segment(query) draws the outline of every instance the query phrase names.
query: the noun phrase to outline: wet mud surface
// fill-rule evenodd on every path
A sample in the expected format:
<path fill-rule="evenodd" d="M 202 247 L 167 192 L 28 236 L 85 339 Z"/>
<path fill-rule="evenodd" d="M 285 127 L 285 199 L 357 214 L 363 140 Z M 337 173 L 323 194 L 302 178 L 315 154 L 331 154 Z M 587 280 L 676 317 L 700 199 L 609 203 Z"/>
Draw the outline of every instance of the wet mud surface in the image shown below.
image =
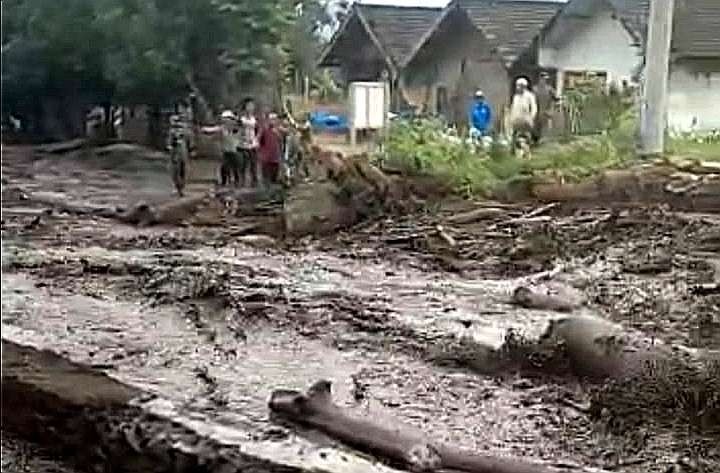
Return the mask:
<path fill-rule="evenodd" d="M 460 223 L 452 216 L 496 204 L 451 203 L 424 213 L 373 221 L 330 237 L 289 241 L 252 237 L 253 217 L 240 217 L 215 225 L 136 228 L 109 220 L 52 212 L 27 196 L 40 191 L 98 204 L 126 206 L 139 201 L 160 201 L 172 198 L 171 184 L 159 163 L 129 161 L 119 165 L 55 156 L 32 159 L 27 148 L 3 148 L 2 337 L 47 348 L 74 361 L 88 364 L 122 381 L 163 397 L 185 415 L 252 433 L 253 440 L 281 443 L 298 436 L 317 445 L 335 444 L 323 436 L 276 423 L 268 417 L 267 400 L 274 388 L 304 389 L 319 378 L 332 380 L 337 402 L 355 412 L 379 418 L 393 416 L 447 442 L 477 451 L 627 472 L 662 471 L 716 471 L 720 466 L 719 435 L 679 419 L 623 425 L 615 421 L 621 410 L 592 414 L 584 407 L 599 388 L 569 376 L 527 371 L 522 347 L 516 347 L 508 365 L 486 357 L 489 349 L 508 348 L 508 331 L 534 341 L 556 312 L 521 308 L 509 303 L 516 286 L 548 276 L 578 288 L 589 302 L 580 310 L 599 313 L 643 334 L 696 351 L 720 349 L 720 295 L 714 286 L 720 281 L 720 216 L 676 213 L 659 208 L 633 209 L 503 206 L 476 221 Z M 208 184 L 195 183 L 189 192 L 203 193 Z"/>

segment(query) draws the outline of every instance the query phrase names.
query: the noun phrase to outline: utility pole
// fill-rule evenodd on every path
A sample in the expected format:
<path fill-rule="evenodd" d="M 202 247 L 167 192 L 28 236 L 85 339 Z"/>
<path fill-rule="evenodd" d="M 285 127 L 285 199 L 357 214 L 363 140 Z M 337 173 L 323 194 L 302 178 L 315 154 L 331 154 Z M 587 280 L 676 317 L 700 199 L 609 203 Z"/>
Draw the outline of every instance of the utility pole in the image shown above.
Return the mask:
<path fill-rule="evenodd" d="M 650 5 L 647 43 L 645 50 L 645 64 L 642 107 L 640 115 L 641 141 L 641 154 L 646 155 L 655 155 L 664 153 L 664 142 L 667 119 L 670 54 L 675 0 L 651 0 Z"/>

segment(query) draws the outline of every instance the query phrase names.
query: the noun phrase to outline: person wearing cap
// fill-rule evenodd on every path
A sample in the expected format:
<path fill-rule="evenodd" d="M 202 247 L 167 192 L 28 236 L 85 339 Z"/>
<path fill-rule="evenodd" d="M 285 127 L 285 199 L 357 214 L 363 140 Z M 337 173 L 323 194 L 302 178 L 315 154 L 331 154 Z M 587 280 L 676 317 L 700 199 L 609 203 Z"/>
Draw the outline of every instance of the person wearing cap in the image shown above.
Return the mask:
<path fill-rule="evenodd" d="M 532 137 L 538 110 L 535 94 L 529 90 L 529 83 L 526 78 L 522 77 L 516 80 L 515 89 L 510 108 L 509 119 L 510 136 L 515 140 L 517 137 L 522 136 L 528 139 Z"/>
<path fill-rule="evenodd" d="M 554 105 L 558 99 L 555 91 L 549 82 L 549 74 L 545 72 L 541 72 L 538 83 L 534 88 L 537 103 L 538 113 L 534 128 L 533 139 L 535 143 L 539 142 L 551 119 Z"/>
<path fill-rule="evenodd" d="M 473 102 L 470 111 L 469 119 L 470 129 L 470 134 L 472 138 L 478 138 L 488 134 L 492 123 L 492 109 L 490 105 L 487 101 L 484 94 L 481 90 L 477 90 L 475 93 Z"/>
<path fill-rule="evenodd" d="M 203 127 L 202 132 L 209 134 L 219 134 L 221 142 L 222 160 L 220 170 L 221 185 L 225 186 L 229 184 L 232 176 L 235 186 L 240 185 L 240 165 L 239 150 L 240 134 L 236 115 L 230 110 L 224 110 L 220 116 L 220 125 L 211 127 Z"/>

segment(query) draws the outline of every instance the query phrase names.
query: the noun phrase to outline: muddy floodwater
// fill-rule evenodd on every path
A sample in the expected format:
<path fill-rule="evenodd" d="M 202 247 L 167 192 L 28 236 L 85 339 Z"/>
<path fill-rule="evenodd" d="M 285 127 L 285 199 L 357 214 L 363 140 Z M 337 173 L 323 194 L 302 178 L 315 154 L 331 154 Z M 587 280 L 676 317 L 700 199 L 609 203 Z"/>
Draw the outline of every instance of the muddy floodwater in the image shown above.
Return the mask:
<path fill-rule="evenodd" d="M 169 408 L 201 423 L 226 426 L 225 436 L 239 431 L 255 448 L 297 437 L 315 447 L 337 444 L 320 434 L 278 424 L 269 416 L 267 401 L 273 389 L 303 389 L 319 379 L 332 380 L 336 401 L 356 413 L 379 418 L 397 418 L 441 440 L 479 452 L 526 457 L 559 465 L 580 465 L 624 472 L 669 471 L 719 471 L 718 434 L 691 427 L 658 422 L 621 428 L 590 416 L 585 408 L 591 388 L 574 377 L 539 376 L 485 365 L 484 352 L 505 348 L 510 332 L 535 341 L 558 312 L 519 308 L 509 302 L 516 287 L 546 278 L 559 278 L 581 291 L 587 302 L 581 310 L 611 318 L 629 329 L 696 352 L 720 349 L 720 295 L 706 288 L 720 282 L 720 218 L 714 215 L 676 214 L 663 209 L 610 209 L 558 210 L 552 219 L 529 218 L 513 224 L 498 220 L 456 228 L 452 260 L 427 236 L 443 213 L 386 218 L 336 235 L 288 242 L 270 238 L 247 238 L 243 216 L 217 225 L 138 228 L 107 219 L 48 210 L 47 197 L 114 206 L 172 198 L 171 185 L 159 163 L 129 155 L 95 161 L 75 156 L 35 156 L 30 148 L 3 146 L 2 297 L 2 338 L 47 349 L 163 398 Z M 3 472 L 68 470 L 3 432 Z M 508 212 L 528 215 L 534 207 L 508 208 Z M 196 181 L 189 192 L 203 192 L 208 185 Z"/>

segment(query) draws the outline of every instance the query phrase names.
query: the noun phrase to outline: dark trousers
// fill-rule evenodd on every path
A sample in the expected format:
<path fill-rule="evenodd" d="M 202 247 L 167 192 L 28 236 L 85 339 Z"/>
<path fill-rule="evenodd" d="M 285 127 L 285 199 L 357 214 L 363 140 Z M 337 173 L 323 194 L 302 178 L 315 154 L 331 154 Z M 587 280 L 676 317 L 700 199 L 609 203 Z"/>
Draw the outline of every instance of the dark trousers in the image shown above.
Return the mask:
<path fill-rule="evenodd" d="M 257 186 L 258 174 L 258 157 L 257 150 L 253 149 L 240 149 L 240 156 L 239 175 L 242 180 L 246 182 L 246 173 L 250 172 L 250 186 L 255 187 Z"/>
<path fill-rule="evenodd" d="M 224 186 L 228 185 L 232 181 L 236 187 L 240 184 L 240 176 L 239 165 L 240 158 L 236 152 L 231 152 L 227 151 L 223 152 L 223 156 L 220 170 L 221 178 L 221 185 Z"/>
<path fill-rule="evenodd" d="M 264 183 L 276 183 L 278 178 L 279 164 L 278 162 L 262 162 L 261 165 L 262 178 Z"/>

